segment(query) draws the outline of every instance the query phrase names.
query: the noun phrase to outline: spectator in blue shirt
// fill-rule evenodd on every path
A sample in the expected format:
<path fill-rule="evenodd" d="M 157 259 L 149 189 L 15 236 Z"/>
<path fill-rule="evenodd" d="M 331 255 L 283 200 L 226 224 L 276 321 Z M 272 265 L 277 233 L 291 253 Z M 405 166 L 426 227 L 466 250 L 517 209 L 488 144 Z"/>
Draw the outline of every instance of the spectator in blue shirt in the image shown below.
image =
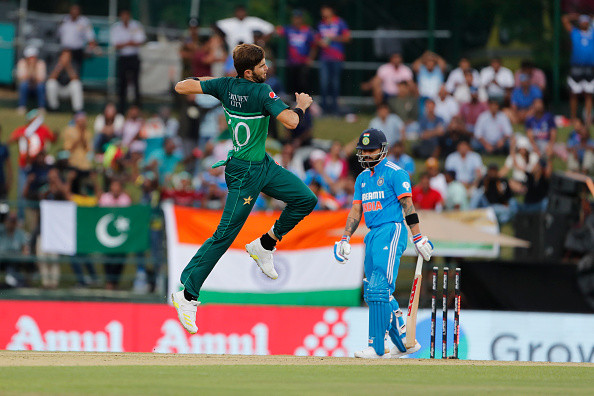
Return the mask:
<path fill-rule="evenodd" d="M 304 18 L 303 11 L 295 9 L 292 13 L 291 25 L 277 27 L 277 33 L 282 36 L 286 37 L 288 46 L 287 49 L 287 78 L 288 92 L 292 94 L 295 92 L 305 92 L 309 91 L 308 84 L 310 83 L 309 74 L 309 68 L 312 62 L 314 54 L 313 52 L 315 41 L 315 33 L 312 27 L 306 24 Z"/>
<path fill-rule="evenodd" d="M 176 149 L 176 142 L 171 138 L 166 138 L 164 141 L 163 148 L 153 151 L 147 160 L 147 167 L 151 168 L 158 176 L 160 185 L 164 186 L 174 172 L 178 164 L 183 158 L 181 154 Z"/>
<path fill-rule="evenodd" d="M 568 84 L 571 92 L 570 97 L 570 115 L 573 120 L 577 115 L 577 106 L 578 96 L 583 94 L 585 103 L 586 125 L 589 126 L 591 122 L 592 102 L 592 95 L 594 92 L 594 30 L 591 25 L 589 16 L 574 13 L 562 16 L 562 21 L 565 29 L 569 33 L 572 45 L 572 51 L 570 61 L 570 73 L 567 79 Z M 577 21 L 577 27 L 573 25 Z"/>
<path fill-rule="evenodd" d="M 425 102 L 425 114 L 419 119 L 420 135 L 420 139 L 416 146 L 412 149 L 415 157 L 426 159 L 434 155 L 434 153 L 438 145 L 439 139 L 444 135 L 446 127 L 442 118 L 435 115 L 435 103 L 433 99 L 428 98 Z"/>
<path fill-rule="evenodd" d="M 594 172 L 594 141 L 590 135 L 589 129 L 580 118 L 576 118 L 573 122 L 574 129 L 570 134 L 567 142 L 568 156 L 568 160 L 567 164 L 568 170 L 581 172 L 585 174 Z"/>
<path fill-rule="evenodd" d="M 377 129 L 384 132 L 388 143 L 388 147 L 390 147 L 395 143 L 403 140 L 404 128 L 404 123 L 398 115 L 394 114 L 390 114 L 389 106 L 385 103 L 381 103 L 377 108 L 376 116 L 370 121 L 369 128 Z"/>
<path fill-rule="evenodd" d="M 404 145 L 403 141 L 397 141 L 392 147 L 390 151 L 388 156 L 388 160 L 394 163 L 401 168 L 407 171 L 411 179 L 415 172 L 415 164 L 413 159 L 404 152 Z"/>
<path fill-rule="evenodd" d="M 542 92 L 538 86 L 532 85 L 529 76 L 526 74 L 521 74 L 519 78 L 520 80 L 520 86 L 515 88 L 512 92 L 511 101 L 511 107 L 514 118 L 513 123 L 524 123 L 526 119 L 532 116 L 533 112 L 532 106 L 537 99 L 542 99 Z"/>
<path fill-rule="evenodd" d="M 550 112 L 546 112 L 544 104 L 541 99 L 534 100 L 533 109 L 533 115 L 527 119 L 525 124 L 527 137 L 529 138 L 534 151 L 536 153 L 540 156 L 546 155 L 549 158 L 552 154 L 557 135 L 557 131 L 555 121 L 553 116 Z"/>

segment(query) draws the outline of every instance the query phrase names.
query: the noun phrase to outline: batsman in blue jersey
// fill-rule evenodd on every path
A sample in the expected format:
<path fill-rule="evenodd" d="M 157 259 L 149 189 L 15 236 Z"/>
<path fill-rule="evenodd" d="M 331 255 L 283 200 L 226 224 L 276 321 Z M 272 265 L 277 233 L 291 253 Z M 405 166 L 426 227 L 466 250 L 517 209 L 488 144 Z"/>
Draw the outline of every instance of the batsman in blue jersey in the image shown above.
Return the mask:
<path fill-rule="evenodd" d="M 351 236 L 357 228 L 364 213 L 365 223 L 370 229 L 364 240 L 366 248 L 364 262 L 365 277 L 364 286 L 364 298 L 369 306 L 369 347 L 354 354 L 356 358 L 396 358 L 419 351 L 420 347 L 418 341 L 414 347 L 407 349 L 404 344 L 406 329 L 402 312 L 393 295 L 401 257 L 407 245 L 408 232 L 403 222 L 408 223 L 417 252 L 426 260 L 430 260 L 434 245 L 426 238 L 421 235 L 418 216 L 413 205 L 410 178 L 407 172 L 386 159 L 388 148 L 387 139 L 382 131 L 375 129 L 367 129 L 360 136 L 357 147 L 358 160 L 365 170 L 356 178 L 354 198 L 341 241 L 335 243 L 334 252 L 336 260 L 342 264 L 346 263 L 351 250 L 349 242 Z M 391 350 L 385 346 L 388 333 L 395 346 Z"/>

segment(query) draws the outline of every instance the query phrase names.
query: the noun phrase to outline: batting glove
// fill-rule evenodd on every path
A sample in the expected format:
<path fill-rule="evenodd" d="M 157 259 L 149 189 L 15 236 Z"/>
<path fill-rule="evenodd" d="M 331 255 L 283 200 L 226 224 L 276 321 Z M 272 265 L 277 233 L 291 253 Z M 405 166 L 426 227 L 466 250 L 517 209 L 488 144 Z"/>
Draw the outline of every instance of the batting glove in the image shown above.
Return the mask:
<path fill-rule="evenodd" d="M 425 261 L 429 261 L 433 252 L 434 247 L 431 241 L 428 240 L 428 238 L 423 236 L 420 233 L 413 236 L 412 239 L 415 245 L 415 248 L 418 254 L 422 256 Z"/>
<path fill-rule="evenodd" d="M 334 256 L 338 263 L 344 264 L 348 260 L 348 256 L 351 252 L 351 247 L 349 243 L 351 237 L 344 235 L 340 242 L 335 242 L 334 251 Z"/>

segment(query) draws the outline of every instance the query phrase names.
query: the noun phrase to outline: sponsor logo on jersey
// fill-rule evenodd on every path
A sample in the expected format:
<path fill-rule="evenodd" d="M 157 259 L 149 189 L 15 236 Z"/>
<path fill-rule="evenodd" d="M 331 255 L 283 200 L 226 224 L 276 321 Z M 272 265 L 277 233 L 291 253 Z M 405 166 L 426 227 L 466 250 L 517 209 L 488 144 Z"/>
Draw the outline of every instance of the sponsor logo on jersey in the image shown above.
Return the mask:
<path fill-rule="evenodd" d="M 402 185 L 405 190 L 409 190 L 410 188 L 410 183 L 406 182 L 403 182 Z"/>
<path fill-rule="evenodd" d="M 384 191 L 373 191 L 375 192 L 363 193 L 362 196 L 362 201 L 367 201 L 371 200 L 384 199 Z"/>
<path fill-rule="evenodd" d="M 279 98 L 274 92 L 270 92 L 269 95 L 270 98 L 275 100 Z"/>

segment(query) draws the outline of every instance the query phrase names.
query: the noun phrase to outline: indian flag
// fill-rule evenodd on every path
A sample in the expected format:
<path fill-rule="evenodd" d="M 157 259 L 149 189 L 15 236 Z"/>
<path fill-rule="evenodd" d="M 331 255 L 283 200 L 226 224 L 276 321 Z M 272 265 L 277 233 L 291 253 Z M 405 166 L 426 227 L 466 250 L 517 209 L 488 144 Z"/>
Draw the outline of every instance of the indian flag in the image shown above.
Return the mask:
<path fill-rule="evenodd" d="M 278 244 L 274 257 L 275 267 L 280 277 L 274 281 L 265 276 L 245 251 L 245 245 L 269 230 L 281 212 L 254 212 L 250 215 L 240 233 L 229 249 L 221 258 L 205 282 L 201 291 L 200 301 L 222 303 L 340 306 L 359 306 L 363 273 L 364 244 L 361 235 L 351 238 L 352 252 L 346 265 L 338 264 L 333 255 L 334 242 L 340 238 L 349 211 L 314 212 L 308 216 Z M 182 207 L 165 204 L 163 208 L 166 222 L 169 272 L 169 294 L 182 288 L 179 278 L 183 269 L 204 241 L 213 235 L 223 212 Z"/>

